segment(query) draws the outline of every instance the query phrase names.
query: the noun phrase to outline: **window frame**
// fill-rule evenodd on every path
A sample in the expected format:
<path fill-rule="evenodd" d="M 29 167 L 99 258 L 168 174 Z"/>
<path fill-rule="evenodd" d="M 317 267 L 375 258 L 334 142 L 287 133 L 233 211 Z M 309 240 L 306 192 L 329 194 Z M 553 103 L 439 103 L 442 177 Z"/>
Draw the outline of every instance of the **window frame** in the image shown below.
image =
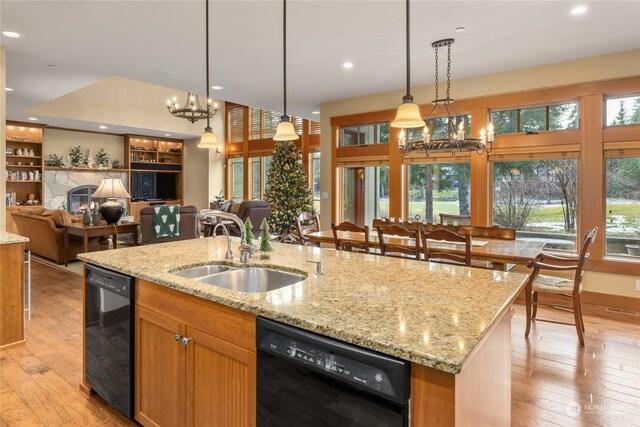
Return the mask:
<path fill-rule="evenodd" d="M 491 123 L 494 123 L 493 113 L 499 112 L 507 112 L 516 111 L 516 132 L 510 132 L 500 133 L 496 132 L 496 135 L 505 135 L 534 134 L 552 132 L 556 132 L 577 130 L 581 130 L 581 109 L 579 100 L 570 100 L 572 101 L 557 102 L 540 105 L 529 105 L 519 106 L 515 108 L 500 109 L 500 108 L 490 110 L 490 119 Z M 561 105 L 569 105 L 574 103 L 577 107 L 577 125 L 575 128 L 557 129 L 550 129 L 550 108 Z M 521 129 L 521 112 L 524 110 L 534 109 L 537 108 L 545 108 L 545 128 L 540 130 L 529 131 Z"/>

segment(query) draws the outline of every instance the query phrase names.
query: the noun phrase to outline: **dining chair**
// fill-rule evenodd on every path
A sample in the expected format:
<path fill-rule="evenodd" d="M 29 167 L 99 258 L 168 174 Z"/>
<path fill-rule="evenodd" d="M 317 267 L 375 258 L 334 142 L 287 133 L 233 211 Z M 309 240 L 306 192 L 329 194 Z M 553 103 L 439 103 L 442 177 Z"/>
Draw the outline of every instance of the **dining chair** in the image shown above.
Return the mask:
<path fill-rule="evenodd" d="M 425 261 L 429 261 L 433 260 L 439 262 L 445 262 L 455 264 L 461 264 L 467 266 L 471 266 L 471 235 L 461 235 L 452 231 L 444 229 L 437 229 L 435 230 L 422 232 L 422 245 Z M 435 241 L 442 241 L 442 243 L 449 243 L 453 245 L 460 244 L 464 244 L 464 254 L 460 254 L 459 252 L 445 249 L 433 248 Z"/>
<path fill-rule="evenodd" d="M 297 229 L 301 245 L 306 246 L 315 246 L 319 247 L 321 245 L 318 243 L 309 241 L 309 239 L 305 237 L 306 234 L 320 230 L 320 222 L 318 214 L 312 214 L 308 212 L 302 212 L 296 219 Z"/>
<path fill-rule="evenodd" d="M 405 258 L 411 257 L 417 260 L 421 260 L 420 243 L 420 230 L 417 228 L 412 230 L 398 225 L 391 225 L 384 227 L 378 227 L 377 229 L 379 244 L 381 255 L 386 256 L 404 257 Z M 415 244 L 412 246 L 406 244 L 402 245 L 396 243 L 388 238 L 405 237 L 414 240 Z"/>
<path fill-rule="evenodd" d="M 529 262 L 528 267 L 533 269 L 527 281 L 525 292 L 527 319 L 526 323 L 525 338 L 529 335 L 532 320 L 544 322 L 575 326 L 580 344 L 584 346 L 584 333 L 585 329 L 582 317 L 580 294 L 582 293 L 582 286 L 583 268 L 589 257 L 588 248 L 595 240 L 599 228 L 596 227 L 585 234 L 578 256 L 552 254 L 543 252 L 533 261 Z M 562 322 L 548 319 L 538 319 L 537 314 L 538 305 L 573 313 L 575 323 Z M 571 304 L 559 304 L 539 303 L 538 294 L 551 294 L 571 299 Z M 540 269 L 561 272 L 573 271 L 573 279 L 564 278 L 539 274 Z"/>
<path fill-rule="evenodd" d="M 331 225 L 333 232 L 335 246 L 336 250 L 341 250 L 353 252 L 359 252 L 370 253 L 369 230 L 368 226 L 361 227 L 354 223 L 346 221 L 337 225 L 333 222 Z M 357 232 L 364 233 L 364 241 L 362 242 L 348 239 L 340 238 L 338 233 L 338 232 Z"/>

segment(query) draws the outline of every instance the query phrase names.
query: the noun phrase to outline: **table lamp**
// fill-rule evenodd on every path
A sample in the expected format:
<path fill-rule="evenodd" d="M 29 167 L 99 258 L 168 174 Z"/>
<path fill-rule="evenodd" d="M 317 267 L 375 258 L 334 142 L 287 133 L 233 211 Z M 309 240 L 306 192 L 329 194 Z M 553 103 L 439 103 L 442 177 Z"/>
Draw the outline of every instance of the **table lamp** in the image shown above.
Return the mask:
<path fill-rule="evenodd" d="M 108 200 L 99 206 L 99 212 L 109 225 L 117 224 L 125 210 L 125 206 L 117 199 L 122 198 L 130 198 L 129 194 L 124 187 L 120 178 L 104 178 L 97 189 L 92 195 L 92 198 L 105 198 Z"/>

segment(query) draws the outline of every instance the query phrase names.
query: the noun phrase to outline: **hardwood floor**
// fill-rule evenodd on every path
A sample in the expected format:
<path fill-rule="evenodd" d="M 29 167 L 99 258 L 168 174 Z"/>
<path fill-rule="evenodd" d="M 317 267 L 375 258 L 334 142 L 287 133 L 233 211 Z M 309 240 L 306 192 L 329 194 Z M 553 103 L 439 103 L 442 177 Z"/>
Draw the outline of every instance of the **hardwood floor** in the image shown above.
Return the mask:
<path fill-rule="evenodd" d="M 524 338 L 524 307 L 517 305 L 512 327 L 512 425 L 520 426 L 640 426 L 640 324 L 621 322 L 586 316 L 586 346 L 580 347 L 573 327 L 541 323 L 534 324 L 529 340 Z M 32 291 L 33 317 L 27 324 L 27 346 L 0 352 L 0 426 L 60 426 L 75 425 L 98 426 L 123 426 L 135 425 L 110 408 L 97 396 L 89 398 L 77 388 L 81 378 L 81 277 L 35 262 L 32 267 L 33 281 Z M 539 317 L 569 318 L 567 314 L 540 308 Z"/>

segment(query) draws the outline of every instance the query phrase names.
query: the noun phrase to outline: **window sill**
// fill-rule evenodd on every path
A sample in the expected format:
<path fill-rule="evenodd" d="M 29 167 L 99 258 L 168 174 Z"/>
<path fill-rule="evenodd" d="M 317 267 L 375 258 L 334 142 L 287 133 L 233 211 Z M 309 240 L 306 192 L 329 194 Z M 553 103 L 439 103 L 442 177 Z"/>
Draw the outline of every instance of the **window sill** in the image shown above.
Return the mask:
<path fill-rule="evenodd" d="M 629 275 L 636 276 L 640 276 L 640 258 L 635 257 L 617 256 L 608 255 L 601 259 L 590 259 L 585 266 L 585 270 L 598 272 Z"/>

